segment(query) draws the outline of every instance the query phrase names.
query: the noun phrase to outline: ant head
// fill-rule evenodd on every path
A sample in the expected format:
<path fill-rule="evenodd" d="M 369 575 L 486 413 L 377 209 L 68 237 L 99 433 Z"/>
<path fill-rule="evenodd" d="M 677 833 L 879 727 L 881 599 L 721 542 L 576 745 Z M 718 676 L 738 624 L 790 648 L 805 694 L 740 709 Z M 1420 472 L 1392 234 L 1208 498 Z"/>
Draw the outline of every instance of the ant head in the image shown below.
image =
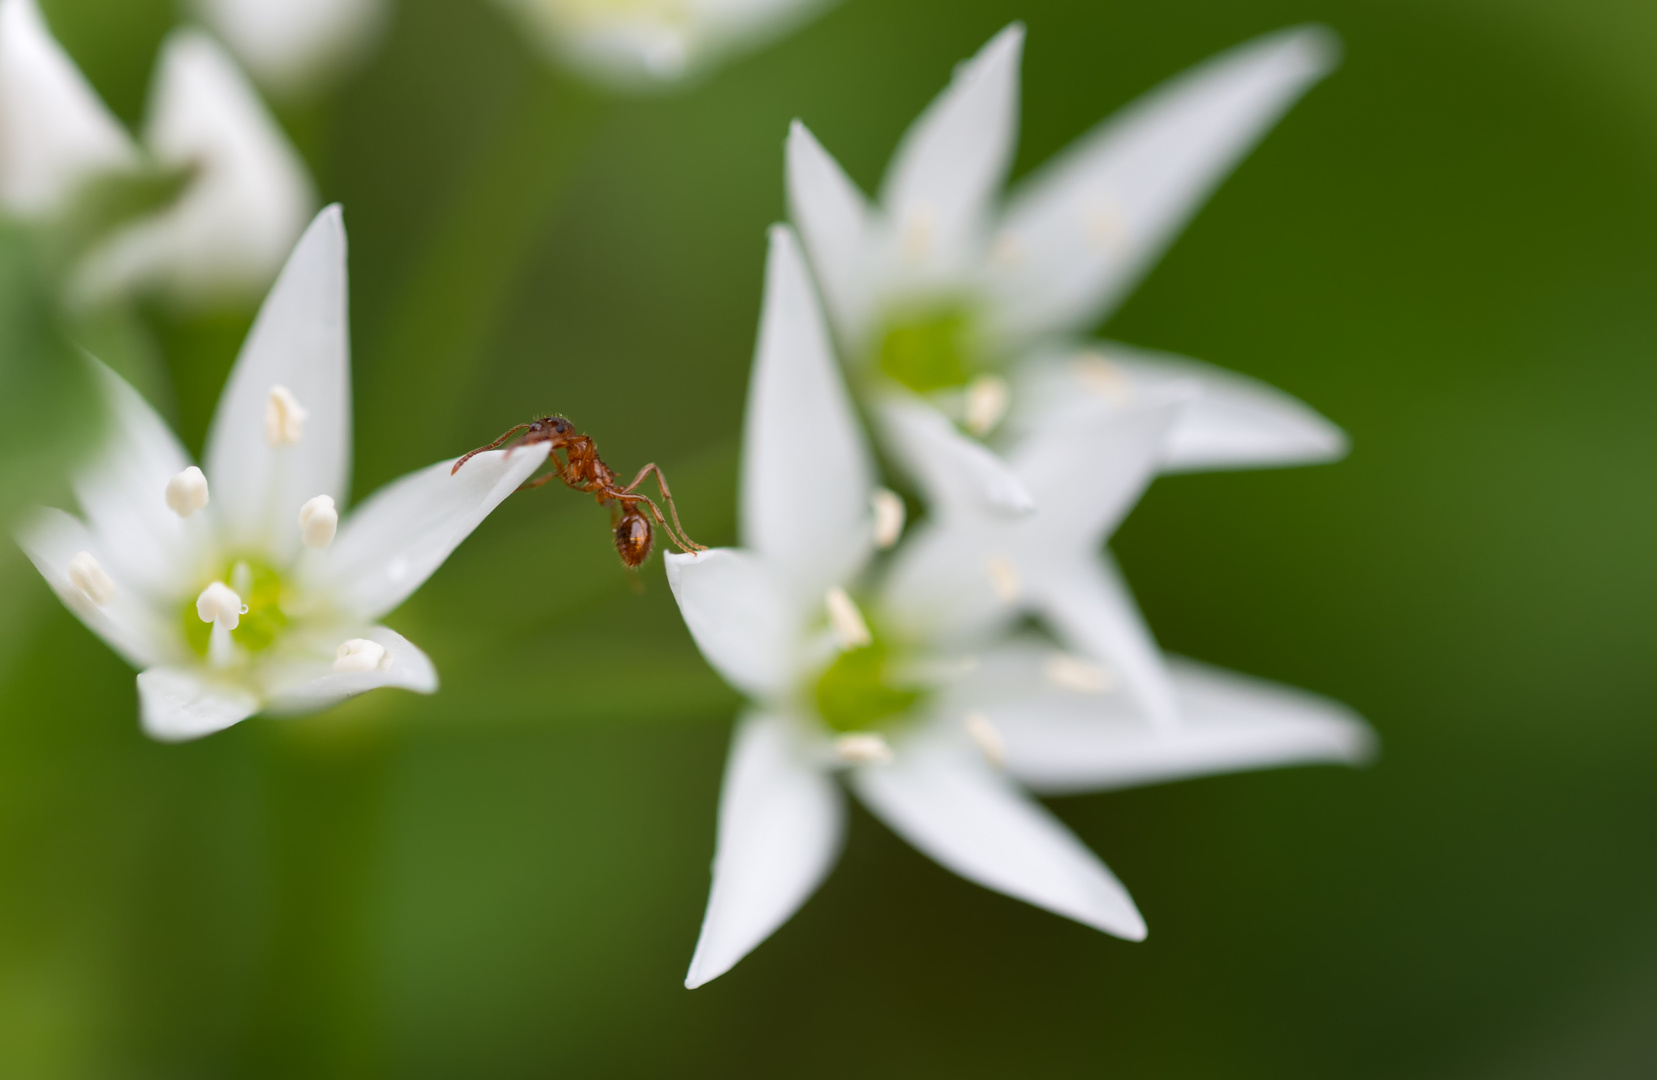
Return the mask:
<path fill-rule="evenodd" d="M 648 556 L 652 547 L 653 535 L 651 524 L 636 505 L 629 505 L 623 513 L 614 530 L 614 543 L 623 562 L 630 568 L 638 568 Z"/>
<path fill-rule="evenodd" d="M 553 416 L 540 421 L 558 435 L 570 435 L 573 431 L 573 427 L 563 416 Z"/>

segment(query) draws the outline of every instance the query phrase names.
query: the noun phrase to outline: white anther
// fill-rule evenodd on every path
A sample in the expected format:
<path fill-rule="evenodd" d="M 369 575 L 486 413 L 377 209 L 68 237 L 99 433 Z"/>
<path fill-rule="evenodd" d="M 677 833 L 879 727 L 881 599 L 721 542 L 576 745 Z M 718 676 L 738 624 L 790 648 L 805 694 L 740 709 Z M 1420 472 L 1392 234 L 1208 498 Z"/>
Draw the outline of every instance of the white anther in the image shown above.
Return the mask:
<path fill-rule="evenodd" d="M 1066 653 L 1054 653 L 1044 664 L 1043 671 L 1049 682 L 1061 688 L 1077 693 L 1095 695 L 1106 693 L 1114 684 L 1114 678 L 1108 669 L 1094 662 Z"/>
<path fill-rule="evenodd" d="M 860 732 L 843 735 L 837 738 L 833 745 L 834 754 L 842 762 L 855 765 L 886 764 L 893 759 L 892 750 L 884 737 L 876 733 Z"/>
<path fill-rule="evenodd" d="M 298 444 L 302 437 L 304 424 L 309 413 L 286 387 L 274 384 L 269 390 L 264 419 L 265 438 L 268 444 L 274 446 Z"/>
<path fill-rule="evenodd" d="M 379 669 L 386 660 L 387 650 L 380 644 L 368 639 L 357 638 L 348 640 L 338 647 L 332 668 L 337 672 L 366 672 Z"/>
<path fill-rule="evenodd" d="M 192 465 L 173 475 L 165 486 L 165 500 L 168 507 L 181 517 L 186 518 L 209 503 L 209 489 L 204 473 L 197 467 Z"/>
<path fill-rule="evenodd" d="M 876 488 L 871 497 L 871 504 L 874 516 L 873 538 L 878 548 L 885 549 L 892 547 L 900 537 L 906 520 L 906 507 L 904 501 L 897 493 L 885 488 Z"/>
<path fill-rule="evenodd" d="M 917 202 L 905 213 L 902 225 L 901 246 L 903 255 L 908 261 L 919 262 L 925 259 L 931 250 L 935 226 L 935 214 L 931 204 L 924 202 Z"/>
<path fill-rule="evenodd" d="M 1085 389 L 1115 404 L 1124 404 L 1131 398 L 1133 389 L 1131 380 L 1121 368 L 1099 353 L 1088 352 L 1076 359 L 1069 365 L 1073 376 Z"/>
<path fill-rule="evenodd" d="M 1021 582 L 1016 568 L 1010 559 L 1003 554 L 991 555 L 986 561 L 985 568 L 991 586 L 999 600 L 1005 604 L 1011 604 L 1018 600 L 1021 593 Z"/>
<path fill-rule="evenodd" d="M 1022 265 L 1025 259 L 1024 247 L 1018 236 L 1010 230 L 1004 230 L 997 234 L 991 246 L 990 258 L 996 265 L 1005 269 L 1014 269 Z"/>
<path fill-rule="evenodd" d="M 196 601 L 196 611 L 201 621 L 215 624 L 227 630 L 234 630 L 238 627 L 240 616 L 246 613 L 247 608 L 238 594 L 223 582 L 213 582 L 204 589 Z"/>
<path fill-rule="evenodd" d="M 837 586 L 828 590 L 825 596 L 825 604 L 833 632 L 837 642 L 842 650 L 848 650 L 869 645 L 872 641 L 872 635 L 858 607 L 843 588 Z"/>
<path fill-rule="evenodd" d="M 1112 198 L 1106 196 L 1096 199 L 1087 206 L 1082 215 L 1082 225 L 1086 240 L 1095 251 L 1107 255 L 1119 254 L 1125 246 L 1127 238 L 1126 223 L 1119 204 Z"/>
<path fill-rule="evenodd" d="M 70 561 L 67 568 L 67 575 L 72 585 L 94 603 L 100 606 L 107 606 L 116 596 L 116 587 L 113 581 L 90 552 L 80 551 Z"/>
<path fill-rule="evenodd" d="M 973 712 L 964 716 L 964 725 L 968 733 L 990 764 L 999 769 L 1005 767 L 1005 747 L 1003 739 L 988 717 L 981 713 Z"/>
<path fill-rule="evenodd" d="M 302 541 L 306 547 L 321 549 L 329 546 L 335 536 L 339 520 L 339 515 L 333 498 L 327 495 L 319 495 L 307 501 L 300 509 L 298 521 Z"/>
<path fill-rule="evenodd" d="M 983 375 L 974 379 L 967 387 L 964 414 L 965 425 L 971 434 L 982 437 L 994 430 L 1006 415 L 1010 402 L 1010 387 L 1006 379 L 996 375 Z"/>

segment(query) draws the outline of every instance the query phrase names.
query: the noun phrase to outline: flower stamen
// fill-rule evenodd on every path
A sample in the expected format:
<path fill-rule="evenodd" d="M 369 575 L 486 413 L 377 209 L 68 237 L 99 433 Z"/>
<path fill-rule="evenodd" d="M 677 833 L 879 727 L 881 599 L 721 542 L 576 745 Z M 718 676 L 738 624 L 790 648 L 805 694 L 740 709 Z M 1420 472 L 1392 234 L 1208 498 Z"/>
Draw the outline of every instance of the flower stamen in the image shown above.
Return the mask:
<path fill-rule="evenodd" d="M 995 553 L 986 560 L 985 569 L 991 586 L 999 600 L 1005 604 L 1011 604 L 1017 601 L 1021 593 L 1021 581 L 1016 568 L 1011 560 L 1005 555 Z"/>
<path fill-rule="evenodd" d="M 116 594 L 116 585 L 94 556 L 85 551 L 80 551 L 70 561 L 67 568 L 67 575 L 71 584 L 95 604 L 101 607 L 112 602 Z"/>
<path fill-rule="evenodd" d="M 825 605 L 836 641 L 842 650 L 860 648 L 871 644 L 873 637 L 859 608 L 843 588 L 837 586 L 828 590 L 825 596 Z"/>
<path fill-rule="evenodd" d="M 211 623 L 226 630 L 235 630 L 239 624 L 241 615 L 246 614 L 248 610 L 241 597 L 225 583 L 216 581 L 207 586 L 198 597 L 195 605 L 198 616 L 203 623 Z"/>
<path fill-rule="evenodd" d="M 1092 661 L 1066 653 L 1054 653 L 1044 664 L 1043 673 L 1051 684 L 1076 693 L 1094 695 L 1104 694 L 1112 688 L 1115 681 L 1109 669 Z"/>
<path fill-rule="evenodd" d="M 264 420 L 264 432 L 267 443 L 272 446 L 293 445 L 300 442 L 308 412 L 285 386 L 273 385 L 270 389 L 266 404 Z"/>
<path fill-rule="evenodd" d="M 835 756 L 842 762 L 853 765 L 885 764 L 892 760 L 893 754 L 889 744 L 884 737 L 876 733 L 856 732 L 843 735 L 834 740 L 833 749 Z"/>
<path fill-rule="evenodd" d="M 383 666 L 387 658 L 387 651 L 381 644 L 368 639 L 359 638 L 347 640 L 338 647 L 332 669 L 337 672 L 366 672 L 376 670 Z"/>
<path fill-rule="evenodd" d="M 904 501 L 897 493 L 885 488 L 877 488 L 870 497 L 874 516 L 873 540 L 879 549 L 887 549 L 893 546 L 901 536 L 906 518 L 906 507 Z"/>
<path fill-rule="evenodd" d="M 1006 379 L 998 375 L 980 375 L 967 386 L 964 414 L 965 425 L 970 433 L 979 437 L 987 435 L 997 427 L 1005 416 L 1010 404 L 1010 387 Z"/>
<path fill-rule="evenodd" d="M 1004 740 L 986 715 L 978 712 L 966 714 L 963 721 L 966 730 L 986 759 L 994 768 L 1004 769 L 1006 761 Z"/>
<path fill-rule="evenodd" d="M 335 501 L 329 495 L 318 495 L 305 503 L 300 509 L 298 523 L 303 544 L 311 549 L 324 549 L 330 545 L 336 534 L 339 518 Z"/>
<path fill-rule="evenodd" d="M 166 484 L 164 496 L 167 506 L 181 518 L 187 518 L 207 505 L 209 501 L 209 488 L 205 476 L 199 467 L 192 465 L 173 475 Z"/>

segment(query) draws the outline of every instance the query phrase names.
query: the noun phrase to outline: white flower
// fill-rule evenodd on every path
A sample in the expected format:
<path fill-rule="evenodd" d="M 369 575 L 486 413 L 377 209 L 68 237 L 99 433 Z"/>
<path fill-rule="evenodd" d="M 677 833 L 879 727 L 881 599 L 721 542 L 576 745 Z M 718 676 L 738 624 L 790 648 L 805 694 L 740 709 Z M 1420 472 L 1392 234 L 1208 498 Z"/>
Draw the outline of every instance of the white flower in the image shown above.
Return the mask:
<path fill-rule="evenodd" d="M 29 218 L 65 210 L 77 192 L 94 179 L 138 170 L 146 157 L 160 166 L 194 170 L 184 191 L 171 205 L 118 231 L 89 255 L 76 287 L 85 297 L 98 298 L 126 289 L 153 288 L 180 302 L 203 305 L 256 296 L 269 285 L 312 211 L 314 195 L 302 161 L 250 87 L 219 47 L 200 31 L 178 30 L 165 41 L 156 68 L 141 152 L 102 103 L 47 28 L 33 0 L 0 0 L 0 209 Z"/>
<path fill-rule="evenodd" d="M 157 739 L 176 740 L 206 735 L 260 712 L 310 711 L 382 685 L 432 692 L 437 676 L 423 652 L 376 621 L 412 594 L 489 512 L 546 458 L 545 446 L 482 454 L 454 477 L 447 460 L 399 479 L 342 519 L 349 483 L 351 438 L 345 234 L 338 206 L 323 210 L 302 237 L 267 298 L 227 381 L 209 431 L 205 459 L 198 470 L 165 424 L 130 386 L 99 365 L 113 423 L 107 444 L 73 484 L 84 517 L 43 509 L 20 531 L 19 542 L 59 597 L 84 623 L 137 668 L 142 726 Z M 273 391 L 279 387 L 309 414 L 297 441 L 269 441 L 264 420 Z"/>
<path fill-rule="evenodd" d="M 844 809 L 836 772 L 874 814 L 939 863 L 971 880 L 1118 936 L 1141 940 L 1146 926 L 1125 889 L 1091 851 L 1013 782 L 1020 779 L 1050 790 L 1120 786 L 1272 764 L 1359 760 L 1369 749 L 1368 729 L 1338 705 L 1187 663 L 1175 665 L 1170 685 L 1188 722 L 1177 728 L 1158 727 L 1128 696 L 1115 694 L 1107 671 L 1031 638 L 987 645 L 968 655 L 914 621 L 899 590 L 885 590 L 864 611 L 849 592 L 869 558 L 880 511 L 871 508 L 872 465 L 836 366 L 811 286 L 791 233 L 781 226 L 772 233 L 765 302 L 744 433 L 741 520 L 744 548 L 666 556 L 669 581 L 698 646 L 711 665 L 752 701 L 734 733 L 721 797 L 712 889 L 686 986 L 699 986 L 729 969 L 795 912 L 833 866 L 842 838 Z M 1079 516 L 1097 518 L 1125 499 L 1094 491 Z M 1171 407 L 1150 412 L 1146 428 L 1171 423 Z M 1137 431 L 1124 442 L 1159 444 Z"/>
<path fill-rule="evenodd" d="M 261 85 L 280 97 L 293 98 L 314 90 L 358 58 L 377 39 L 389 13 L 389 0 L 195 0 L 194 7 L 202 19 L 238 56 Z"/>
<path fill-rule="evenodd" d="M 735 49 L 752 46 L 783 34 L 827 4 L 828 0 L 501 0 L 555 56 L 605 82 L 624 87 L 646 86 L 676 81 Z"/>
<path fill-rule="evenodd" d="M 1102 319 L 1141 277 L 1226 172 L 1302 92 L 1330 69 L 1336 48 L 1326 30 L 1301 28 L 1270 35 L 1215 58 L 1154 92 L 1098 127 L 1000 201 L 1015 145 L 1023 28 L 1014 23 L 958 69 L 951 84 L 908 130 L 887 171 L 878 206 L 870 204 L 800 122 L 793 125 L 787 147 L 788 200 L 859 385 L 882 396 L 905 390 L 922 396 L 978 436 L 992 432 L 1009 405 L 1020 409 L 1026 363 L 1039 344 L 1062 344 Z M 1323 461 L 1345 451 L 1343 434 L 1312 410 L 1258 382 L 1186 361 L 1139 353 L 1117 367 L 1126 396 L 1175 376 L 1196 381 L 1203 391 L 1171 434 L 1171 469 Z M 976 471 L 986 500 L 1003 511 L 1027 509 L 1027 501 L 994 456 L 959 449 L 962 465 Z M 1090 388 L 1085 376 L 1067 387 L 1072 397 Z"/>

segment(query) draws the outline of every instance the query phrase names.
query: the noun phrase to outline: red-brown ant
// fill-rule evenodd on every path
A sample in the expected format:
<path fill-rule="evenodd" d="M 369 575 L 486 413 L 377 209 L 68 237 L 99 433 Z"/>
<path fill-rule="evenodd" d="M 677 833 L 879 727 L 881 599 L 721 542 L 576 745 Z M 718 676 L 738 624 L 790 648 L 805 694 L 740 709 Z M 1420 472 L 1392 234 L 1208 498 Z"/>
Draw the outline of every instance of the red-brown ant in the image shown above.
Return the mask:
<path fill-rule="evenodd" d="M 490 443 L 473 450 L 459 459 L 451 470 L 451 476 L 474 455 L 497 448 L 522 431 L 526 433 L 508 448 L 549 442 L 555 470 L 523 483 L 518 490 L 534 489 L 557 478 L 574 490 L 595 494 L 599 505 L 614 503 L 621 509 L 613 528 L 613 541 L 624 564 L 633 569 L 641 565 L 649 555 L 654 539 L 650 522 L 639 508 L 640 502 L 647 506 L 674 544 L 686 553 L 707 549 L 689 539 L 680 523 L 672 495 L 661 469 L 653 463 L 645 465 L 626 487 L 617 487 L 615 475 L 599 456 L 593 439 L 585 434 L 575 434 L 572 425 L 562 416 L 551 416 L 515 426 Z M 652 471 L 672 519 L 671 525 L 654 502 L 636 490 Z M 564 460 L 558 459 L 557 450 L 564 451 Z"/>

